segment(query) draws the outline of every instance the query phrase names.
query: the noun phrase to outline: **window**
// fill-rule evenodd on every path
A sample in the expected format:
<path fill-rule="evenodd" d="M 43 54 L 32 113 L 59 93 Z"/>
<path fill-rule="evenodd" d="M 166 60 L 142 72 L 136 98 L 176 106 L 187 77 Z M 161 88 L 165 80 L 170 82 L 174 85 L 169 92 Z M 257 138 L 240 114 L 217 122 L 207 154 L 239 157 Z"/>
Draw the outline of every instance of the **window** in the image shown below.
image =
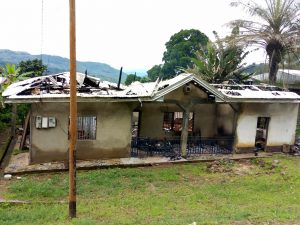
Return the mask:
<path fill-rule="evenodd" d="M 268 117 L 258 117 L 257 124 L 257 128 L 260 129 L 267 129 L 270 118 Z"/>
<path fill-rule="evenodd" d="M 96 125 L 97 123 L 96 116 L 79 116 L 81 117 L 77 117 L 77 139 L 80 140 L 95 140 L 96 138 Z"/>
<path fill-rule="evenodd" d="M 183 112 L 165 112 L 164 115 L 163 126 L 163 130 L 168 131 L 181 132 L 182 128 L 183 114 Z M 191 112 L 189 115 L 189 120 L 188 131 L 191 132 L 193 131 L 193 127 L 194 113 Z"/>

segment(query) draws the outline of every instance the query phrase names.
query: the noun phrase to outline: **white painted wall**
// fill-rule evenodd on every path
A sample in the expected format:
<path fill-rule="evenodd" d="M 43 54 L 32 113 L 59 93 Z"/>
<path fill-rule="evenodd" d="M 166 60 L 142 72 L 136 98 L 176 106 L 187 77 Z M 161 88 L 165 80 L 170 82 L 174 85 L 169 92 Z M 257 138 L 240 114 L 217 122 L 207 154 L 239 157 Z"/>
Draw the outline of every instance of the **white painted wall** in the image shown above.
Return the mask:
<path fill-rule="evenodd" d="M 254 147 L 255 141 L 257 122 L 257 117 L 270 117 L 267 142 L 267 146 L 282 146 L 283 144 L 287 144 L 291 145 L 294 143 L 298 112 L 298 103 L 278 103 L 274 104 L 260 103 L 251 103 L 253 104 L 247 103 L 249 104 L 242 104 L 241 112 L 238 117 L 237 124 L 236 135 L 235 148 L 241 148 Z"/>

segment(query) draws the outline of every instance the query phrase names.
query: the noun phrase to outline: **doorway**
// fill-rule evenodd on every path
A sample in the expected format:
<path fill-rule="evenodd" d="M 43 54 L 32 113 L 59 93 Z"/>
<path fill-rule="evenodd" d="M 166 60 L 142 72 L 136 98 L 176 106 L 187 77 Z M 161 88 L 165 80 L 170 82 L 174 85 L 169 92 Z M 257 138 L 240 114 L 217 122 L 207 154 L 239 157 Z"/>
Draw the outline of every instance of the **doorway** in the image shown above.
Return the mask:
<path fill-rule="evenodd" d="M 255 146 L 257 149 L 258 150 L 265 150 L 266 148 L 268 134 L 268 130 L 270 119 L 270 117 L 258 117 L 257 122 L 256 134 L 255 141 Z"/>
<path fill-rule="evenodd" d="M 132 118 L 131 122 L 132 120 L 131 129 L 132 137 L 139 137 L 140 131 L 140 124 L 141 114 L 140 116 L 141 112 L 139 111 L 136 111 L 132 112 Z"/>

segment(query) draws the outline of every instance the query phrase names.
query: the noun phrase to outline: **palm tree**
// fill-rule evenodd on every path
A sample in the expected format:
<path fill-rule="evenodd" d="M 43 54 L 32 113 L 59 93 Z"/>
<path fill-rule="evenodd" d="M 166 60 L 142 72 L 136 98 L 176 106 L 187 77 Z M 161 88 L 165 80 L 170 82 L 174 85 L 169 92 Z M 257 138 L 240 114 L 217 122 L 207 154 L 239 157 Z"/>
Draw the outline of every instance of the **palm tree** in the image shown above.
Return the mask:
<path fill-rule="evenodd" d="M 248 79 L 251 75 L 244 73 L 245 67 L 244 68 L 245 63 L 243 63 L 244 58 L 249 54 L 249 51 L 244 51 L 244 48 L 238 45 L 235 40 L 237 32 L 239 33 L 238 29 L 234 28 L 232 34 L 225 39 L 220 39 L 215 31 L 214 34 L 216 38 L 216 42 L 210 42 L 204 47 L 200 47 L 200 50 L 195 52 L 195 58 L 191 58 L 192 63 L 193 61 L 193 66 L 187 69 L 183 69 L 184 72 L 192 73 L 204 80 L 210 83 L 220 83 L 224 81 L 232 80 L 236 81 L 240 83 L 243 80 Z"/>
<path fill-rule="evenodd" d="M 265 49 L 268 57 L 269 65 L 269 80 L 273 85 L 276 81 L 276 76 L 279 65 L 286 54 L 293 52 L 297 48 L 299 48 L 300 34 L 300 5 L 299 0 L 264 0 L 265 6 L 259 5 L 253 1 L 238 0 L 231 3 L 231 6 L 237 7 L 241 7 L 249 13 L 252 17 L 257 17 L 258 21 L 241 20 L 237 20 L 230 22 L 231 26 L 235 27 L 237 26 L 241 28 L 241 34 L 239 37 L 240 42 L 259 46 Z"/>
<path fill-rule="evenodd" d="M 11 84 L 17 81 L 22 80 L 27 78 L 26 76 L 30 74 L 32 74 L 32 72 L 20 73 L 21 68 L 16 68 L 15 64 L 6 64 L 4 67 L 0 66 L 0 75 L 5 78 L 6 78 L 6 82 L 5 80 L 3 87 L 4 89 L 10 85 Z"/>
<path fill-rule="evenodd" d="M 2 96 L 2 92 L 10 85 L 15 82 L 26 78 L 25 76 L 32 73 L 33 72 L 29 72 L 20 74 L 20 68 L 15 68 L 17 67 L 13 64 L 7 64 L 3 67 L 0 66 L 0 75 L 6 79 L 2 86 L 1 84 L 0 91 L 0 103 L 1 103 L 0 107 L 1 109 L 1 104 L 4 109 L 4 104 Z M 16 104 L 13 104 L 12 107 L 11 127 L 11 135 L 14 136 L 15 134 L 16 120 L 17 108 Z"/>

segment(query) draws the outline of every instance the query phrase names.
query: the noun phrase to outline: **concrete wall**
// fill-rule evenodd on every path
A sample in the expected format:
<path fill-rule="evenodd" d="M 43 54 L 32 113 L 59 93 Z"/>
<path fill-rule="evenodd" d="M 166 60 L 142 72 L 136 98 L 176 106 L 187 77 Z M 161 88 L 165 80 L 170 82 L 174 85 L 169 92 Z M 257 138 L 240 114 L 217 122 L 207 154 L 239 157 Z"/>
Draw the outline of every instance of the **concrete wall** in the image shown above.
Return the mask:
<path fill-rule="evenodd" d="M 267 150 L 273 150 L 271 149 L 281 150 L 283 144 L 291 145 L 294 144 L 297 117 L 298 109 L 298 104 L 287 103 L 283 104 L 266 104 L 260 103 L 262 104 L 242 104 L 241 110 L 238 116 L 236 132 L 235 148 L 237 152 L 242 152 L 248 149 L 253 149 L 255 145 L 256 130 L 257 126 L 257 121 L 258 117 L 270 117 L 270 120 L 268 129 L 267 146 Z"/>
<path fill-rule="evenodd" d="M 169 133 L 165 133 L 162 128 L 163 126 L 163 122 L 164 112 L 171 112 L 175 111 L 179 112 L 182 111 L 180 108 L 173 104 L 169 104 L 149 103 L 144 103 L 141 112 L 140 117 L 141 115 L 140 123 L 141 121 L 140 128 L 140 136 L 142 137 L 146 137 L 160 139 L 171 136 L 171 134 Z"/>
<path fill-rule="evenodd" d="M 222 135 L 229 136 L 234 134 L 234 126 L 235 114 L 231 107 L 227 104 L 218 105 L 216 104 L 199 103 L 194 105 L 193 105 L 190 111 L 194 113 L 194 126 L 193 135 L 200 135 L 203 137 L 214 137 L 218 135 L 218 131 L 222 130 Z M 159 103 L 144 103 L 142 110 L 141 117 L 140 136 L 161 139 L 166 137 L 174 136 L 170 133 L 166 133 L 162 130 L 163 122 L 164 112 L 182 112 L 183 110 L 175 104 Z M 181 104 L 188 104 L 193 99 L 206 100 L 208 96 L 204 91 L 192 84 L 189 85 L 191 91 L 188 95 L 184 94 L 184 87 L 180 87 L 164 97 L 164 101 L 177 101 Z"/>
<path fill-rule="evenodd" d="M 133 105 L 124 103 L 78 103 L 78 116 L 97 116 L 97 125 L 96 140 L 77 140 L 77 159 L 95 159 L 128 157 L 130 155 L 131 135 L 131 116 Z M 68 157 L 68 131 L 69 109 L 69 104 L 63 103 L 39 103 L 32 105 L 31 122 L 31 152 L 30 150 L 31 163 L 43 162 L 59 160 L 66 160 Z M 53 116 L 56 118 L 57 125 L 55 128 L 39 129 L 35 128 L 35 118 L 37 115 L 46 117 Z"/>
<path fill-rule="evenodd" d="M 217 131 L 219 136 L 234 136 L 235 130 L 234 132 L 236 121 L 236 114 L 232 107 L 228 104 L 218 104 L 217 106 L 216 104 L 217 116 L 217 122 L 216 120 L 217 127 Z"/>
<path fill-rule="evenodd" d="M 193 107 L 194 117 L 194 131 L 196 135 L 199 135 L 203 137 L 214 137 L 217 133 L 217 128 L 216 119 L 217 113 L 215 104 L 198 104 Z"/>
<path fill-rule="evenodd" d="M 184 93 L 184 89 L 187 87 L 185 85 L 171 92 L 164 96 L 164 99 L 167 100 L 176 100 L 181 102 L 182 103 L 187 103 L 192 99 L 196 99 L 194 98 L 201 99 L 207 99 L 208 96 L 207 93 L 202 90 L 198 87 L 191 83 L 187 85 L 189 86 L 190 91 L 188 94 Z"/>

